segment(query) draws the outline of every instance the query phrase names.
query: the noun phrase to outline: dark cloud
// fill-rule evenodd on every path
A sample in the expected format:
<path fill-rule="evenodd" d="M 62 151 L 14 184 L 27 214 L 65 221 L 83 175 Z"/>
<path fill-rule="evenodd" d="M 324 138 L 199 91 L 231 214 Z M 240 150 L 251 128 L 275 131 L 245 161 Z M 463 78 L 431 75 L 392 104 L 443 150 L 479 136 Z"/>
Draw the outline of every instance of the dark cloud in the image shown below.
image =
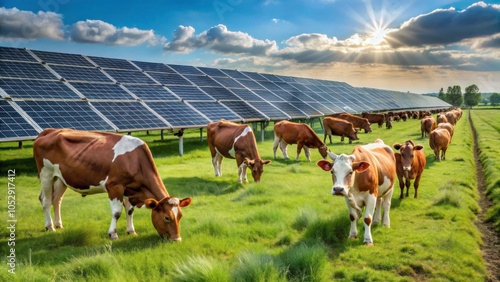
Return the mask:
<path fill-rule="evenodd" d="M 467 39 L 489 36 L 500 33 L 500 5 L 485 4 L 484 2 L 478 2 L 461 11 L 457 11 L 453 8 L 436 10 L 430 13 L 413 18 L 406 22 L 397 30 L 389 32 L 386 36 L 386 39 L 393 48 L 408 46 L 444 45 L 458 42 Z"/>
<path fill-rule="evenodd" d="M 488 38 L 479 43 L 477 47 L 480 48 L 500 48 L 500 35 L 499 35 L 489 38 Z"/>

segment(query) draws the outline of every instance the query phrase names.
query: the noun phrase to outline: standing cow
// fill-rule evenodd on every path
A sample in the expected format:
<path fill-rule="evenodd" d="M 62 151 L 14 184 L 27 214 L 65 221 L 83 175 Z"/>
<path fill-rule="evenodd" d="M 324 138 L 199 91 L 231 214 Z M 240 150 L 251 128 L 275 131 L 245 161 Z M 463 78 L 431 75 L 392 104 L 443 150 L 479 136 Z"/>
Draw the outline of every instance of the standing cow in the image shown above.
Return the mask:
<path fill-rule="evenodd" d="M 406 197 L 410 196 L 409 195 L 409 188 L 411 184 L 411 180 L 414 180 L 414 190 L 415 188 L 414 198 L 418 198 L 418 190 L 420 179 L 425 167 L 426 163 L 426 158 L 423 149 L 423 145 L 415 145 L 412 140 L 407 140 L 404 145 L 396 142 L 393 146 L 394 148 L 400 151 L 395 153 L 396 163 L 396 170 L 399 182 L 399 186 L 401 190 L 400 199 L 404 199 L 404 188 L 406 185 Z"/>
<path fill-rule="evenodd" d="M 424 136 L 427 137 L 431 131 L 435 129 L 437 126 L 436 120 L 431 116 L 427 116 L 421 120 L 421 137 L 424 138 Z"/>
<path fill-rule="evenodd" d="M 359 129 L 359 130 L 364 129 L 365 133 L 367 133 L 372 132 L 371 125 L 368 119 L 363 117 L 355 116 L 351 114 L 347 113 L 342 113 L 334 116 L 334 117 L 345 120 L 352 123 L 354 127 L 354 128 Z"/>
<path fill-rule="evenodd" d="M 450 134 L 448 130 L 444 128 L 437 128 L 430 133 L 429 138 L 429 142 L 430 146 L 434 151 L 435 158 L 439 161 L 444 160 L 448 146 L 451 140 L 451 138 Z"/>
<path fill-rule="evenodd" d="M 310 148 L 317 148 L 322 157 L 326 158 L 328 149 L 324 142 L 322 142 L 312 128 L 308 124 L 295 123 L 287 121 L 280 121 L 274 125 L 274 143 L 273 147 L 274 157 L 276 160 L 276 152 L 279 144 L 285 159 L 288 159 L 287 148 L 287 144 L 297 144 L 297 152 L 296 161 L 298 161 L 300 153 L 303 147 L 307 159 L 310 163 Z"/>
<path fill-rule="evenodd" d="M 237 124 L 223 119 L 217 122 L 212 122 L 207 125 L 207 139 L 211 154 L 216 177 L 222 175 L 221 166 L 223 157 L 236 159 L 238 170 L 238 182 L 243 183 L 248 183 L 246 170 L 248 166 L 251 168 L 252 175 L 255 182 L 260 182 L 261 176 L 264 170 L 264 165 L 270 164 L 271 160 L 262 160 L 259 155 L 254 134 L 250 126 L 245 124 Z"/>
<path fill-rule="evenodd" d="M 334 162 L 333 163 L 326 160 L 317 161 L 317 165 L 325 171 L 331 172 L 332 176 L 333 187 L 331 191 L 332 195 L 344 196 L 349 210 L 351 223 L 350 233 L 349 238 L 357 238 L 358 234 L 356 225 L 357 221 L 362 215 L 362 208 L 366 206 L 363 220 L 365 229 L 364 238 L 365 245 L 373 245 L 373 241 L 371 231 L 371 226 L 372 222 L 379 222 L 381 217 L 381 209 L 380 205 L 382 204 L 384 211 L 382 222 L 384 226 L 390 226 L 390 219 L 389 214 L 394 183 L 396 175 L 396 162 L 394 154 L 391 148 L 383 143 L 380 139 L 373 143 L 361 146 L 359 145 L 355 147 L 351 155 L 328 153 Z"/>
<path fill-rule="evenodd" d="M 327 135 L 329 137 L 330 145 L 332 142 L 331 136 L 334 135 L 341 136 L 341 141 L 344 141 L 344 137 L 349 137 L 349 144 L 351 144 L 353 140 L 359 140 L 357 135 L 357 131 L 354 127 L 353 124 L 345 120 L 331 117 L 326 117 L 323 119 L 324 137 L 324 142 L 326 142 Z"/>
<path fill-rule="evenodd" d="M 73 190 L 80 193 L 84 196 L 97 193 L 107 193 L 110 201 L 112 217 L 108 233 L 111 240 L 117 239 L 117 223 L 122 211 L 122 206 L 125 206 L 127 219 L 127 233 L 135 235 L 135 230 L 132 217 L 135 206 L 139 207 L 145 206 L 152 210 L 152 223 L 161 237 L 173 241 L 181 241 L 179 224 L 182 216 L 181 207 L 187 207 L 191 202 L 191 198 L 178 199 L 169 195 L 160 177 L 147 144 L 135 137 L 111 133 L 90 132 L 67 129 L 45 129 L 36 139 L 33 146 L 34 155 L 41 184 L 41 192 L 39 197 L 45 214 L 45 227 L 47 231 L 55 231 L 50 210 L 54 205 L 55 228 L 63 228 L 60 209 L 63 196 L 68 186 Z"/>

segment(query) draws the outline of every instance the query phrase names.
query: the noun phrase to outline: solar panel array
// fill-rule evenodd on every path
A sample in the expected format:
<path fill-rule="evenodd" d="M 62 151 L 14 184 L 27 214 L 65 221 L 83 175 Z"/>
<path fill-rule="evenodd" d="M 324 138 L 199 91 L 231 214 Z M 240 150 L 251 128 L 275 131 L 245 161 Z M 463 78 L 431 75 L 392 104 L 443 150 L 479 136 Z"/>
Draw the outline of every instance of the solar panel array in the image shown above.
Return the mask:
<path fill-rule="evenodd" d="M 194 128 L 204 127 L 211 121 L 216 121 L 222 118 L 237 122 L 246 122 L 291 119 L 308 119 L 341 112 L 359 113 L 365 111 L 382 111 L 387 110 L 448 107 L 448 104 L 436 98 L 407 93 L 367 88 L 356 88 L 342 82 L 222 69 L 146 62 L 4 47 L 0 47 L 0 137 L 0 141 L 27 140 L 34 139 L 44 128 L 72 128 L 76 129 L 124 132 L 142 130 Z"/>

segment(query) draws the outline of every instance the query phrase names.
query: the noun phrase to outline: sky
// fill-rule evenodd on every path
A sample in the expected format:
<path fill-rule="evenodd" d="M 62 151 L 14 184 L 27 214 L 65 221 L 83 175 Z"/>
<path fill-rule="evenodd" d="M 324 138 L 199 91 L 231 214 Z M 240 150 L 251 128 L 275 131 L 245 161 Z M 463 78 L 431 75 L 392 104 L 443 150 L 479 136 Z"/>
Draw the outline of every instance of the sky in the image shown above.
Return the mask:
<path fill-rule="evenodd" d="M 449 86 L 459 85 L 464 93 L 466 86 L 476 84 L 481 92 L 500 92 L 500 1 L 406 0 L 262 0 L 258 1 L 242 0 L 143 0 L 101 1 L 91 0 L 1 0 L 0 5 L 0 46 L 108 57 L 142 61 L 232 69 L 346 82 L 355 87 L 367 87 L 416 93 L 436 93 L 442 88 L 446 91 Z"/>

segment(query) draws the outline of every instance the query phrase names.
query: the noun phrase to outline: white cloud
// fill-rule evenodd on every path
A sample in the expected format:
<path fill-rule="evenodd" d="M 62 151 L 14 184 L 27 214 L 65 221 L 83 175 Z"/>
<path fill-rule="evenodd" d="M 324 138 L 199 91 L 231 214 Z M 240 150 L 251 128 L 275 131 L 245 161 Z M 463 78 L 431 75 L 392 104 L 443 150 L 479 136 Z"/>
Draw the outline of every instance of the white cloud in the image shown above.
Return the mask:
<path fill-rule="evenodd" d="M 36 14 L 30 11 L 22 11 L 16 8 L 8 9 L 0 7 L 0 40 L 10 41 L 21 40 L 21 39 L 30 40 L 45 38 L 57 40 L 63 40 L 64 38 L 63 24 L 61 15 L 51 12 L 46 12 L 40 11 Z"/>

